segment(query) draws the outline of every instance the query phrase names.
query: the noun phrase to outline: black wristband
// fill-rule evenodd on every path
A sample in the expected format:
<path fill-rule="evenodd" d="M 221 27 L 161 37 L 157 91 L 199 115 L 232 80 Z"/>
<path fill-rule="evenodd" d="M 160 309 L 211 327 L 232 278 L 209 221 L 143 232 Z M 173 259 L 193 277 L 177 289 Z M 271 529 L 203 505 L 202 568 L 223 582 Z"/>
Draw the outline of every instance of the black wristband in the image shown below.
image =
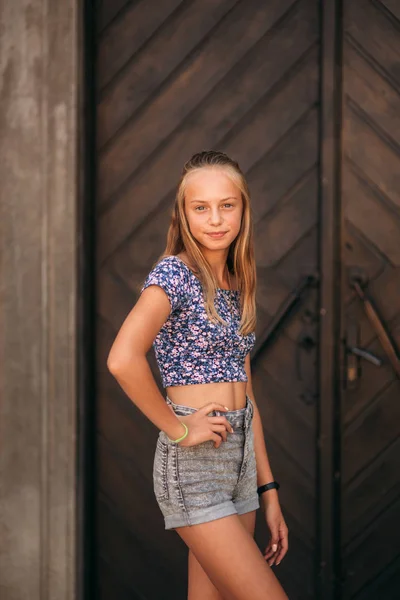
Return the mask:
<path fill-rule="evenodd" d="M 277 481 L 273 481 L 258 487 L 257 490 L 258 495 L 260 495 L 264 492 L 270 489 L 274 489 L 274 488 L 278 490 L 280 487 L 279 483 Z"/>

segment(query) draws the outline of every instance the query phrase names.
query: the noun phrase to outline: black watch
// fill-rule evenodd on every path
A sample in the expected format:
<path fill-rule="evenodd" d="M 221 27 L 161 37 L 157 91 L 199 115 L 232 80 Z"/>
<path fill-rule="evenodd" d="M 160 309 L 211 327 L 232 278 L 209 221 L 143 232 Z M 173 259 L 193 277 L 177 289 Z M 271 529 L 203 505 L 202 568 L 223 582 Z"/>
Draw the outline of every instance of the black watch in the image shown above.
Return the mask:
<path fill-rule="evenodd" d="M 270 489 L 274 489 L 274 488 L 278 490 L 280 487 L 279 483 L 276 481 L 272 481 L 257 488 L 257 492 L 259 496 L 264 492 Z"/>

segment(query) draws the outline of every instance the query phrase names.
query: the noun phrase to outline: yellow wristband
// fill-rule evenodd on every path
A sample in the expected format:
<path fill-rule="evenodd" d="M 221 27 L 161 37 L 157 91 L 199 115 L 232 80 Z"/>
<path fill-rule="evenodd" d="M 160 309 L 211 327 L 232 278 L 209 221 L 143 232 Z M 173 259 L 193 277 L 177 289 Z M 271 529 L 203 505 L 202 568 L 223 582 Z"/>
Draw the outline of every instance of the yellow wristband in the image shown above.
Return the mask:
<path fill-rule="evenodd" d="M 175 440 L 171 440 L 167 435 L 168 440 L 172 442 L 177 443 L 181 441 L 187 437 L 188 433 L 188 429 L 187 425 L 183 422 L 181 420 L 181 423 L 184 427 L 185 428 L 185 432 L 184 435 L 179 438 Z"/>

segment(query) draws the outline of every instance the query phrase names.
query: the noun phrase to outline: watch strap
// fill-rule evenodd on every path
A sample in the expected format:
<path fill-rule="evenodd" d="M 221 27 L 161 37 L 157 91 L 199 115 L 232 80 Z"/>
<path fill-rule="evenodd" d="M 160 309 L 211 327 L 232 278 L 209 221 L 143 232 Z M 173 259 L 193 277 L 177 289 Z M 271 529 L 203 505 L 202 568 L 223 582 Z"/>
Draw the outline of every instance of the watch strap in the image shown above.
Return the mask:
<path fill-rule="evenodd" d="M 277 491 L 280 487 L 280 485 L 277 481 L 273 481 L 266 484 L 262 485 L 257 488 L 257 492 L 259 496 L 260 495 L 264 492 L 271 489 L 277 489 Z"/>

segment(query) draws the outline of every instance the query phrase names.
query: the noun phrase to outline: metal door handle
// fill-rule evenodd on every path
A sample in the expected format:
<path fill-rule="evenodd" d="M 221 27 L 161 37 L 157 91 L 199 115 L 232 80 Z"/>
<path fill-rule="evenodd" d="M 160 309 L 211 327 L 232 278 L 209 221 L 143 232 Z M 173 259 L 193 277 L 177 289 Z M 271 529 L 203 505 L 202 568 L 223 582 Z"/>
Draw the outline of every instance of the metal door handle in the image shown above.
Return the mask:
<path fill-rule="evenodd" d="M 367 295 L 363 287 L 363 279 L 358 273 L 350 277 L 350 283 L 363 303 L 366 314 L 379 339 L 384 350 L 398 377 L 400 378 L 400 361 L 397 350 L 383 321 L 379 315 L 371 299 Z"/>
<path fill-rule="evenodd" d="M 382 358 L 378 357 L 368 350 L 362 348 L 351 346 L 353 347 L 347 347 L 348 352 L 349 352 L 357 356 L 365 359 L 376 366 L 381 366 L 383 363 Z"/>

